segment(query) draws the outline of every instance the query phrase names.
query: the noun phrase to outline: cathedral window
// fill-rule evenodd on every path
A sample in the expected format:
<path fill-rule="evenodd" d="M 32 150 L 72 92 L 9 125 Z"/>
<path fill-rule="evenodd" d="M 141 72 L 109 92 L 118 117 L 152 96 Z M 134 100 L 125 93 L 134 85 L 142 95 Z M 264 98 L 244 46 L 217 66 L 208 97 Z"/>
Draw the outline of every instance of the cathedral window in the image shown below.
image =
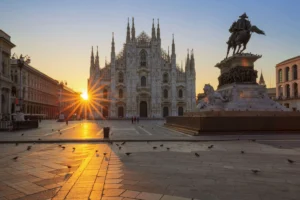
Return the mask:
<path fill-rule="evenodd" d="M 141 86 L 144 86 L 145 88 L 146 84 L 146 78 L 147 77 L 143 76 L 141 78 Z"/>
<path fill-rule="evenodd" d="M 119 76 L 118 79 L 119 83 L 123 83 L 124 79 L 123 73 L 121 72 L 119 72 Z"/>
<path fill-rule="evenodd" d="M 106 88 L 105 90 L 104 88 L 103 93 L 103 99 L 107 99 L 107 93 L 108 93 Z"/>
<path fill-rule="evenodd" d="M 168 83 L 168 75 L 169 74 L 165 73 L 163 75 L 163 83 Z"/>
<path fill-rule="evenodd" d="M 183 97 L 183 92 L 181 88 L 178 92 L 178 97 L 181 98 Z"/>
<path fill-rule="evenodd" d="M 147 57 L 145 49 L 144 51 L 143 49 L 140 53 L 140 66 L 146 66 L 147 61 L 146 58 Z"/>
<path fill-rule="evenodd" d="M 119 98 L 123 98 L 123 90 L 121 89 L 119 89 Z"/>
<path fill-rule="evenodd" d="M 166 100 L 168 97 L 168 90 L 166 88 L 163 93 L 165 93 L 163 95 Z"/>

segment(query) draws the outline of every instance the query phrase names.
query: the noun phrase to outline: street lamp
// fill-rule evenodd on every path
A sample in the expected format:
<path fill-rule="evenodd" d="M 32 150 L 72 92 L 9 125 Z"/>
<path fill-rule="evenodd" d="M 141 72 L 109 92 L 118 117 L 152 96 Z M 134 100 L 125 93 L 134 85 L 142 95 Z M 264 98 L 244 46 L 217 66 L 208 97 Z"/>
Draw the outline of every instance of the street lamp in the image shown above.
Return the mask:
<path fill-rule="evenodd" d="M 18 60 L 17 58 L 17 64 L 20 69 L 20 81 L 19 102 L 18 101 L 19 105 L 19 115 L 17 117 L 17 121 L 24 121 L 24 116 L 25 115 L 21 114 L 23 110 L 23 89 L 22 80 L 23 82 L 22 77 L 22 68 L 23 68 L 25 63 L 30 63 L 30 59 L 29 56 L 22 57 L 22 53 L 19 58 Z"/>

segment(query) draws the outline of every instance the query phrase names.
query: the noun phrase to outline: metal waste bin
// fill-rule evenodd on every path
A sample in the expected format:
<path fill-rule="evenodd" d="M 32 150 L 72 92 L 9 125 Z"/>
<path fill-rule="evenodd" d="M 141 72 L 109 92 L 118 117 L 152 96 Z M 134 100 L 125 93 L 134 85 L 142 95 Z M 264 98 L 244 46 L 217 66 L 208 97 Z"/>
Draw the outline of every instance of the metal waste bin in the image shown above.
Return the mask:
<path fill-rule="evenodd" d="M 103 128 L 104 138 L 109 138 L 110 127 L 105 127 Z"/>

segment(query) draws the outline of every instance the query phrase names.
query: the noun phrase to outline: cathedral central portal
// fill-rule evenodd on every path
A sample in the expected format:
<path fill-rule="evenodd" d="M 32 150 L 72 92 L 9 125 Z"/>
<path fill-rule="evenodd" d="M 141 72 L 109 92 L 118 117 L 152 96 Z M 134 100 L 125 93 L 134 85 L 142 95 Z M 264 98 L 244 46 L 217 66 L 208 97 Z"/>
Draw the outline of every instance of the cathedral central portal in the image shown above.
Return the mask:
<path fill-rule="evenodd" d="M 147 117 L 147 102 L 146 101 L 142 101 L 141 103 L 140 101 L 140 117 Z"/>

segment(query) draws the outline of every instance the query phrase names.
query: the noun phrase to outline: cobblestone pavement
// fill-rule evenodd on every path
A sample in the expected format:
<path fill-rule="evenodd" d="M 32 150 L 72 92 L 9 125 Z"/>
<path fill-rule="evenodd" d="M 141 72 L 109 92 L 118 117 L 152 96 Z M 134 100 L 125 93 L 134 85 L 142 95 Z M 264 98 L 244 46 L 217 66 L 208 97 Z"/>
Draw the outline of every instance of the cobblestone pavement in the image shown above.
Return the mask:
<path fill-rule="evenodd" d="M 190 199 L 211 200 L 230 200 L 234 199 L 245 200 L 295 200 L 300 198 L 300 141 L 256 141 L 192 142 L 133 142 L 106 144 L 73 144 L 69 143 L 63 144 L 0 144 L 0 199 L 39 200 L 50 199 L 61 200 L 59 199 L 108 200 L 118 199 L 125 200 L 131 199 L 154 200 L 186 200 Z M 287 159 L 296 161 L 290 164 Z M 252 170 L 260 170 L 256 174 Z"/>

